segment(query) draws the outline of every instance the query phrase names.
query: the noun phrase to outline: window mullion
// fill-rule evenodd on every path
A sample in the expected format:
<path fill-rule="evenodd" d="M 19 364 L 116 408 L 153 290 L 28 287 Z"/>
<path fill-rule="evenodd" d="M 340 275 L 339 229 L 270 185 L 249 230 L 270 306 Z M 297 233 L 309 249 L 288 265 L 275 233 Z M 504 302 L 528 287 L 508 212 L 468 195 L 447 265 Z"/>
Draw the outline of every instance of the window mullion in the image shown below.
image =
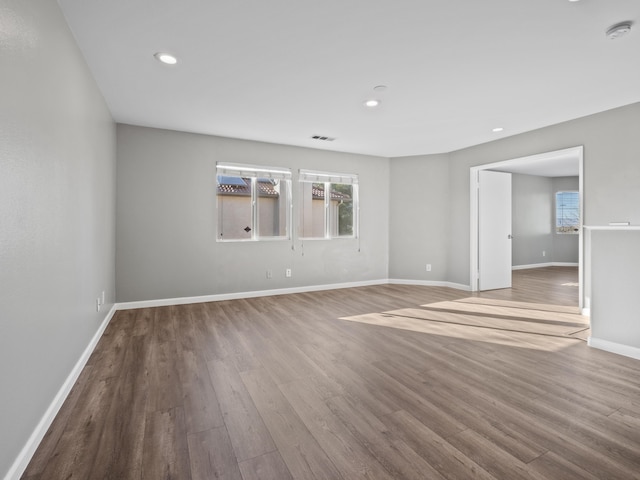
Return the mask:
<path fill-rule="evenodd" d="M 325 238 L 331 238 L 331 229 L 330 231 L 331 225 L 330 213 L 331 191 L 331 182 L 324 182 L 325 190 L 324 196 L 325 226 Z"/>
<path fill-rule="evenodd" d="M 258 216 L 257 207 L 258 209 L 257 200 L 257 178 L 252 176 L 251 181 L 251 190 L 252 212 L 252 240 L 258 240 Z"/>

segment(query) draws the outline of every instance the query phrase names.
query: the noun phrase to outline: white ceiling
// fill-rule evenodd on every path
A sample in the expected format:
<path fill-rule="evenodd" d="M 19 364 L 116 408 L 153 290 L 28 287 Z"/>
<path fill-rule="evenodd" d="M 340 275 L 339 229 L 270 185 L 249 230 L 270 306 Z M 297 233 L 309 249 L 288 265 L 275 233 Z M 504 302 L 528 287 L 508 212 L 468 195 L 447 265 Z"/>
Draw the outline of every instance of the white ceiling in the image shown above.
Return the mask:
<path fill-rule="evenodd" d="M 547 152 L 523 158 L 502 161 L 488 169 L 495 171 L 550 177 L 561 177 L 578 176 L 580 173 L 580 162 L 581 154 L 576 146 L 574 147 L 553 152 Z"/>
<path fill-rule="evenodd" d="M 640 101 L 640 0 L 630 0 L 330 0 L 58 0 L 116 122 L 388 157 L 447 152 Z M 604 36 L 609 26 L 628 19 L 637 23 L 627 36 L 611 41 Z M 160 50 L 177 54 L 180 63 L 172 67 L 159 64 L 152 55 Z M 364 108 L 363 101 L 375 96 L 383 103 L 375 110 Z M 313 134 L 337 138 L 332 143 L 310 139 Z M 387 85 L 386 92 L 373 92 L 376 85 Z M 501 134 L 490 131 L 496 126 L 505 127 Z"/>

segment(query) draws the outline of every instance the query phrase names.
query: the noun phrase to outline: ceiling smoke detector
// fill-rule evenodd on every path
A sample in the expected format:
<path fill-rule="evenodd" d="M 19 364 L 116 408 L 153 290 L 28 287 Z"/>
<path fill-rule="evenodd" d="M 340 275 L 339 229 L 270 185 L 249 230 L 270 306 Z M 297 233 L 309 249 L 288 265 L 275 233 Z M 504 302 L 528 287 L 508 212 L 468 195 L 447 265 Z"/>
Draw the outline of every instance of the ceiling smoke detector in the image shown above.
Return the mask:
<path fill-rule="evenodd" d="M 623 22 L 613 26 L 606 31 L 606 36 L 610 39 L 616 39 L 627 34 L 631 30 L 631 26 L 632 26 L 631 22 Z"/>

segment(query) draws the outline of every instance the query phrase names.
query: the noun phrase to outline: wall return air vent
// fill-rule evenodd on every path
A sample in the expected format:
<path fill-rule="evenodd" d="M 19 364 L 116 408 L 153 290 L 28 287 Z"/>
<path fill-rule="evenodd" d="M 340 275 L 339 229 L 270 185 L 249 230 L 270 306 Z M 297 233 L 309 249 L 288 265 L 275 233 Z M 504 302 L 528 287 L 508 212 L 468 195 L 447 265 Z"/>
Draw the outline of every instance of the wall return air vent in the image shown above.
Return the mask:
<path fill-rule="evenodd" d="M 337 138 L 333 137 L 331 137 L 319 135 L 313 135 L 311 138 L 315 140 L 326 141 L 333 141 Z"/>

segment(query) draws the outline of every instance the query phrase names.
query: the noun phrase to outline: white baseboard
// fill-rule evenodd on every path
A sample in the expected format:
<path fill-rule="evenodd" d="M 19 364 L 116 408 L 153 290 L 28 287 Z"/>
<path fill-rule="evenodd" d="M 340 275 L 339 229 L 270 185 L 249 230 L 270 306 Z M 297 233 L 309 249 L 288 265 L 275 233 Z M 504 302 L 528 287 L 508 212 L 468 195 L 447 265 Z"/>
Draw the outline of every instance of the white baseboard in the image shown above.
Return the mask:
<path fill-rule="evenodd" d="M 68 395 L 74 385 L 110 321 L 117 310 L 115 304 L 107 314 L 85 349 L 54 398 L 18 456 L 5 476 L 3 480 L 19 480 L 29 463 Z"/>
<path fill-rule="evenodd" d="M 578 263 L 566 262 L 548 262 L 544 263 L 540 263 L 525 265 L 520 265 L 512 266 L 512 270 L 519 270 L 526 269 L 541 268 L 554 266 L 577 267 L 580 265 Z"/>
<path fill-rule="evenodd" d="M 398 279 L 380 279 L 365 281 L 297 287 L 278 289 L 221 294 L 187 297 L 180 297 L 141 301 L 124 302 L 118 303 L 115 306 L 117 310 L 124 310 L 142 308 L 212 302 L 227 300 L 250 298 L 298 293 L 357 287 L 390 284 L 397 284 L 431 286 L 447 287 L 461 290 L 470 291 L 470 286 L 456 283 L 440 281 L 406 280 Z"/>
<path fill-rule="evenodd" d="M 386 279 L 330 284 L 287 288 L 255 291 L 187 297 L 182 297 L 140 301 L 124 302 L 116 304 L 117 310 L 123 310 L 152 307 L 212 302 L 227 300 L 250 298 L 298 293 L 367 286 L 378 285 L 382 285 L 390 282 Z"/>
<path fill-rule="evenodd" d="M 605 340 L 599 339 L 592 337 L 588 337 L 588 345 L 595 348 L 617 354 L 640 360 L 640 348 L 634 347 Z"/>
<path fill-rule="evenodd" d="M 430 286 L 445 287 L 454 289 L 467 291 L 471 291 L 471 287 L 467 285 L 443 281 L 414 280 L 398 279 L 389 279 L 388 284 L 409 285 Z"/>
<path fill-rule="evenodd" d="M 548 267 L 552 266 L 552 262 L 547 262 L 549 263 L 541 263 L 525 265 L 516 265 L 512 266 L 512 270 L 520 270 L 524 269 L 541 268 Z"/>

